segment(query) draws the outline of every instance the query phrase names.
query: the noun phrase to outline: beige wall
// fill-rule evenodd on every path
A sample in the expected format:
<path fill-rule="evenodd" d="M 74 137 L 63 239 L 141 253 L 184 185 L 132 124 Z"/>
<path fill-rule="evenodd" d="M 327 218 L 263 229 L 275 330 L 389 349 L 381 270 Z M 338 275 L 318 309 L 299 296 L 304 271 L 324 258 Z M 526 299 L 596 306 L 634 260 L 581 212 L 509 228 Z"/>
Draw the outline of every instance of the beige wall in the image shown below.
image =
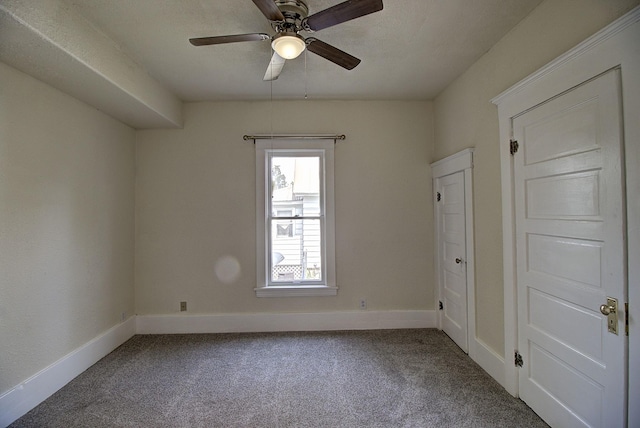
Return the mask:
<path fill-rule="evenodd" d="M 468 147 L 475 147 L 476 317 L 478 337 L 499 353 L 503 353 L 501 210 L 497 112 L 490 99 L 638 4 L 640 0 L 546 0 L 432 102 L 387 101 L 305 101 L 193 103 L 184 105 L 185 129 L 135 131 L 53 88 L 0 63 L 0 320 L 0 394 L 121 321 L 122 314 L 169 314 L 178 312 L 181 299 L 189 302 L 189 313 L 229 313 L 337 311 L 357 310 L 359 299 L 367 299 L 369 310 L 434 309 L 432 196 L 429 163 Z M 338 296 L 318 298 L 255 298 L 255 146 L 240 139 L 245 133 L 266 133 L 272 129 L 278 133 L 346 133 L 347 139 L 336 146 L 336 239 Z M 224 283 L 215 276 L 214 263 L 225 255 L 239 260 L 242 274 L 233 284 Z"/>
<path fill-rule="evenodd" d="M 0 395 L 118 323 L 123 313 L 133 314 L 134 131 L 88 106 L 0 62 L 0 273 Z"/>
<path fill-rule="evenodd" d="M 431 179 L 428 165 L 432 159 L 432 106 L 430 102 L 372 102 L 289 101 L 281 102 L 234 102 L 185 104 L 185 128 L 180 130 L 147 130 L 137 132 L 136 235 L 136 313 L 141 314 L 168 314 L 178 312 L 181 299 L 188 301 L 189 313 L 213 314 L 228 313 L 337 311 L 357 310 L 360 297 L 368 300 L 368 310 L 399 310 L 434 309 Z M 271 132 L 272 127 L 276 133 L 345 133 L 348 139 L 337 143 L 335 156 L 336 198 L 336 244 L 338 296 L 305 298 L 257 298 L 253 290 L 256 285 L 255 190 L 255 153 L 253 143 L 241 140 L 244 134 Z M 241 265 L 241 275 L 235 283 L 225 284 L 215 276 L 214 265 L 223 256 L 236 257 Z"/>
<path fill-rule="evenodd" d="M 546 0 L 435 99 L 434 120 L 435 138 L 434 159 L 440 159 L 467 147 L 475 147 L 474 184 L 475 244 L 476 266 L 476 325 L 478 338 L 502 355 L 504 351 L 501 199 L 498 119 L 497 110 L 490 102 L 492 98 L 594 33 L 638 4 L 639 0 Z"/>

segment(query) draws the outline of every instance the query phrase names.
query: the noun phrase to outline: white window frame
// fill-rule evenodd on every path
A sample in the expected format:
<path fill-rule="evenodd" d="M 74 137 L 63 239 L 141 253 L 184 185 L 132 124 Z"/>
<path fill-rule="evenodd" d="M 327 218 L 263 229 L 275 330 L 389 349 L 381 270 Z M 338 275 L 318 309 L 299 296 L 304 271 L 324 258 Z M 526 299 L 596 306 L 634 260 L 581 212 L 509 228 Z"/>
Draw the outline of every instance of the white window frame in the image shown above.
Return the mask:
<path fill-rule="evenodd" d="M 276 140 L 266 139 L 256 141 L 256 263 L 257 285 L 255 289 L 256 297 L 291 297 L 314 296 L 333 296 L 337 294 L 335 259 L 334 150 L 334 140 Z M 322 246 L 323 256 L 323 270 L 322 281 L 314 284 L 286 283 L 273 284 L 270 278 L 269 238 L 271 240 L 271 232 L 268 226 L 270 214 L 267 210 L 271 193 L 271 171 L 269 167 L 270 157 L 280 154 L 305 156 L 314 153 L 322 155 L 321 178 L 325 185 L 321 182 L 320 196 L 324 202 L 324 211 L 321 215 L 323 226 Z"/>

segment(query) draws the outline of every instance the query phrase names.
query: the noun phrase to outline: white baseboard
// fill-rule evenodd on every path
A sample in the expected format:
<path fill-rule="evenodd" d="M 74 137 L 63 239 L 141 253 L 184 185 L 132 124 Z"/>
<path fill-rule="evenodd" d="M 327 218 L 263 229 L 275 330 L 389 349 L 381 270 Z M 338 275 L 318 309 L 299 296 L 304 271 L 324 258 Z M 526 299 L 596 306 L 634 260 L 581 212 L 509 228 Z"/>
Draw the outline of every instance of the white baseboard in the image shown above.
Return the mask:
<path fill-rule="evenodd" d="M 253 332 L 299 331 L 346 330 L 426 328 L 436 328 L 436 311 L 417 310 L 415 311 L 360 311 L 338 312 L 299 313 L 224 314 L 220 315 L 145 315 L 136 317 L 136 334 L 171 334 L 204 333 Z"/>
<path fill-rule="evenodd" d="M 135 334 L 135 317 L 131 317 L 125 321 L 117 325 L 71 352 L 10 390 L 0 396 L 0 427 L 5 427 L 25 414 L 80 374 L 127 340 Z"/>
<path fill-rule="evenodd" d="M 473 356 L 470 352 L 470 357 L 479 365 L 502 386 L 505 387 L 505 359 L 493 350 L 486 344 L 477 338 L 472 338 L 471 340 L 475 341 L 473 348 Z"/>

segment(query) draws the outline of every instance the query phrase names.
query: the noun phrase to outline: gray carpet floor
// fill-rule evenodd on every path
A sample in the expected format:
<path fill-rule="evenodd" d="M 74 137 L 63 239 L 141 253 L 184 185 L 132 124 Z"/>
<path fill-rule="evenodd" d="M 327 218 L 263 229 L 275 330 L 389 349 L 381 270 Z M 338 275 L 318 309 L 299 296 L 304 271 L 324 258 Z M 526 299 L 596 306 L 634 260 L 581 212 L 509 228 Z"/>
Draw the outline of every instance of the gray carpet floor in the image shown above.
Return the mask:
<path fill-rule="evenodd" d="M 13 423 L 11 427 L 359 427 L 547 427 L 545 423 L 521 401 L 511 396 L 440 331 L 428 329 L 411 330 L 238 334 L 137 335 L 108 355 L 27 414 Z"/>

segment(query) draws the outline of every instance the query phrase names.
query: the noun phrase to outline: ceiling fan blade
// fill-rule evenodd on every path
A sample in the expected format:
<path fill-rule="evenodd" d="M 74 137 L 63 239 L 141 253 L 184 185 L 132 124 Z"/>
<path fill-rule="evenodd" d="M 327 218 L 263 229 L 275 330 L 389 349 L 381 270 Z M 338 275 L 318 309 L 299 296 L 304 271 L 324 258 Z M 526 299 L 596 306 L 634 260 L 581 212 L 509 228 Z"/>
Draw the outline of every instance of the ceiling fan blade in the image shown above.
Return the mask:
<path fill-rule="evenodd" d="M 271 21 L 284 21 L 285 17 L 284 16 L 274 1 L 275 0 L 253 0 L 254 4 L 258 7 L 267 19 Z"/>
<path fill-rule="evenodd" d="M 361 60 L 333 46 L 314 38 L 307 38 L 306 41 L 308 50 L 348 70 L 351 70 L 357 66 L 361 61 Z"/>
<path fill-rule="evenodd" d="M 231 43 L 250 41 L 260 41 L 270 39 L 269 35 L 262 33 L 252 33 L 248 34 L 232 35 L 220 36 L 208 37 L 194 38 L 190 38 L 189 41 L 192 45 L 196 46 L 200 46 Z"/>
<path fill-rule="evenodd" d="M 382 0 L 348 0 L 344 2 L 314 14 L 304 19 L 302 25 L 305 30 L 312 31 L 316 31 L 336 25 L 369 14 L 383 10 L 383 4 Z"/>
<path fill-rule="evenodd" d="M 276 80 L 279 76 L 283 68 L 286 61 L 285 59 L 281 57 L 275 52 L 274 52 L 264 76 L 263 81 L 269 81 Z"/>

